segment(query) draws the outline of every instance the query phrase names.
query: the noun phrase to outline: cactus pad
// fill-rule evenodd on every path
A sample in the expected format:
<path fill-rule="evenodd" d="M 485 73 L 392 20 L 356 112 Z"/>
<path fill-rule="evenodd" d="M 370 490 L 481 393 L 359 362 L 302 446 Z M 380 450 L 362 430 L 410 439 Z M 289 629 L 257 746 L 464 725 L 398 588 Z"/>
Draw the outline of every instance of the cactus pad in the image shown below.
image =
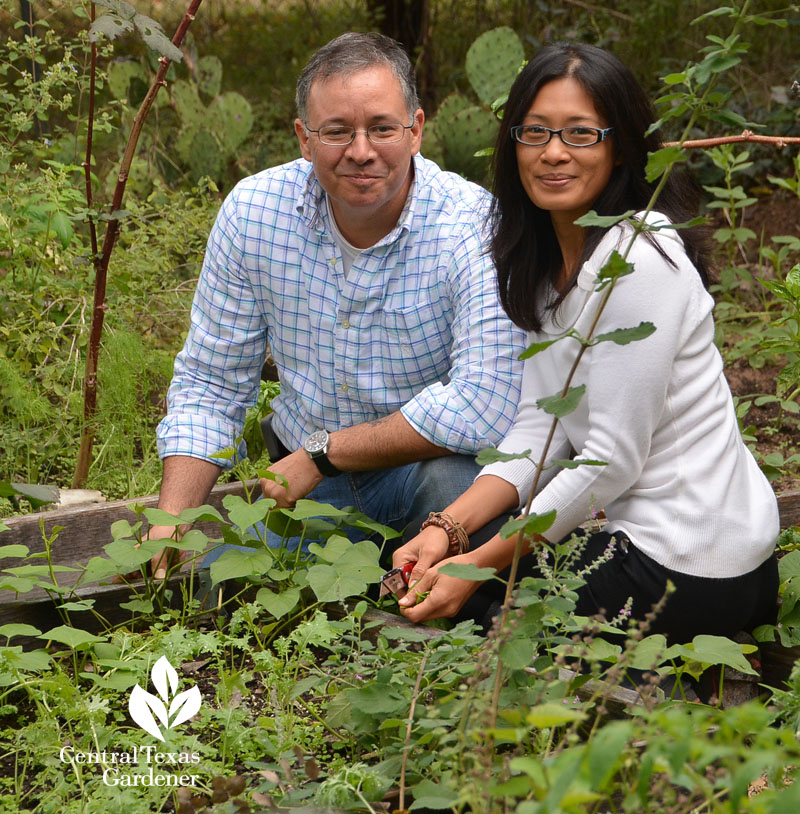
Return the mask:
<path fill-rule="evenodd" d="M 507 93 L 525 59 L 523 47 L 518 35 L 509 27 L 499 27 L 484 33 L 474 41 L 466 56 L 466 72 L 472 86 L 482 103 L 488 106 Z"/>

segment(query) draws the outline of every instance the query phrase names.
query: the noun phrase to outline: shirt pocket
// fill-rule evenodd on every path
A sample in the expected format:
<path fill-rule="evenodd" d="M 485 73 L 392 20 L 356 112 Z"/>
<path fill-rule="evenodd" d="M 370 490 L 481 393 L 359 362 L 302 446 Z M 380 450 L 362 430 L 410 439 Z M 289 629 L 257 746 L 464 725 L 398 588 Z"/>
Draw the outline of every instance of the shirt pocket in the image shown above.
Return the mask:
<path fill-rule="evenodd" d="M 419 302 L 413 305 L 394 310 L 386 309 L 381 311 L 378 323 L 379 339 L 386 362 L 384 373 L 388 381 L 398 388 L 410 387 L 416 392 L 423 387 L 447 377 L 450 367 L 450 352 L 452 341 L 451 318 L 443 302 Z"/>

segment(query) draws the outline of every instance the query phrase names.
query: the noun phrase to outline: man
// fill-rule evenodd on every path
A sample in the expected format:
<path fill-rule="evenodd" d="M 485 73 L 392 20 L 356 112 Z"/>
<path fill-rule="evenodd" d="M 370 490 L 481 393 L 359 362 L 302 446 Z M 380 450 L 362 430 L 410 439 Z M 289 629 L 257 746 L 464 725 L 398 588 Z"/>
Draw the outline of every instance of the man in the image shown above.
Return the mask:
<path fill-rule="evenodd" d="M 165 464 L 159 507 L 173 513 L 203 503 L 222 469 L 212 454 L 231 445 L 241 430 L 246 407 L 254 403 L 268 340 L 279 372 L 282 393 L 274 401 L 273 430 L 290 453 L 270 468 L 284 480 L 262 480 L 263 494 L 285 507 L 306 496 L 342 507 L 353 505 L 379 521 L 415 533 L 429 511 L 450 503 L 476 476 L 475 452 L 500 441 L 516 412 L 524 335 L 509 322 L 499 307 L 494 270 L 480 243 L 489 194 L 419 156 L 424 116 L 418 104 L 411 63 L 399 44 L 382 35 L 349 33 L 336 38 L 313 56 L 298 81 L 296 130 L 303 158 L 244 179 L 225 200 L 210 237 L 192 311 L 192 325 L 169 391 L 169 413 L 158 428 L 159 450 Z M 157 576 L 164 574 L 164 560 L 157 554 L 152 563 Z M 169 529 L 153 528 L 151 538 L 168 536 Z"/>

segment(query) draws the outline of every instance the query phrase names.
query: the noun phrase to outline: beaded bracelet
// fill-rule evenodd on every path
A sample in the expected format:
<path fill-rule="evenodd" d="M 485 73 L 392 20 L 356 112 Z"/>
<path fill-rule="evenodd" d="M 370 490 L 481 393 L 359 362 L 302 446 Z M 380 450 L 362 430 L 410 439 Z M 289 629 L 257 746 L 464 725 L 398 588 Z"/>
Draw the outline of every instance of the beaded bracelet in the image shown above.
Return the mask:
<path fill-rule="evenodd" d="M 469 549 L 469 537 L 463 526 L 450 515 L 442 512 L 431 512 L 426 520 L 421 525 L 420 532 L 429 526 L 435 526 L 441 528 L 447 533 L 450 546 L 449 554 L 452 555 L 466 553 Z"/>

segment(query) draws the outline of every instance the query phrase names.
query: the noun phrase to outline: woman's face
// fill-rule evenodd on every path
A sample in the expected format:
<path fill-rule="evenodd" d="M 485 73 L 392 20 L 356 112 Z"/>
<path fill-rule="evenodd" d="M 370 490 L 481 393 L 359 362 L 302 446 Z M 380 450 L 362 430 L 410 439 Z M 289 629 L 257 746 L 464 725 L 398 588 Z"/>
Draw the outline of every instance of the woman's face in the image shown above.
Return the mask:
<path fill-rule="evenodd" d="M 558 135 L 553 135 L 547 144 L 536 146 L 517 143 L 516 153 L 521 182 L 531 201 L 540 208 L 550 212 L 554 221 L 572 222 L 589 211 L 607 184 L 615 164 L 612 142 L 608 138 L 591 146 L 575 147 L 565 144 Z M 539 90 L 521 125 L 541 125 L 553 129 L 583 125 L 603 129 L 610 125 L 599 116 L 590 97 L 578 81 L 569 76 L 548 82 Z"/>

